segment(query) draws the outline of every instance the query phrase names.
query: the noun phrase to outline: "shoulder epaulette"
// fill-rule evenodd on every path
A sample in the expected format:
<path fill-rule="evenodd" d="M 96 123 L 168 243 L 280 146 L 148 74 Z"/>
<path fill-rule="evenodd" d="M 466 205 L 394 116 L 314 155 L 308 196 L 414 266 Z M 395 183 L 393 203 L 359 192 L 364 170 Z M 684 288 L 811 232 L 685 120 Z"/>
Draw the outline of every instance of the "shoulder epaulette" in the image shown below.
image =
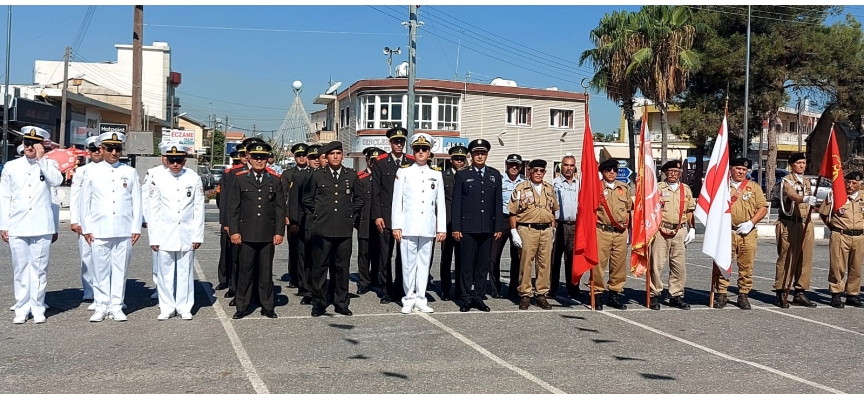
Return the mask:
<path fill-rule="evenodd" d="M 409 164 L 403 164 L 399 167 L 404 168 L 408 168 L 412 166 Z"/>
<path fill-rule="evenodd" d="M 442 172 L 442 168 L 437 166 L 433 167 L 432 169 L 440 172 L 441 170 Z"/>
<path fill-rule="evenodd" d="M 248 172 L 249 171 L 244 170 L 240 170 L 235 173 L 235 176 L 240 176 Z"/>
<path fill-rule="evenodd" d="M 384 153 L 384 154 L 379 155 L 376 160 L 380 160 L 385 159 L 390 155 L 388 153 Z"/>
<path fill-rule="evenodd" d="M 270 175 L 272 175 L 277 178 L 280 178 L 280 174 L 279 174 L 274 170 L 268 167 L 266 170 Z"/>
<path fill-rule="evenodd" d="M 409 154 L 405 154 L 405 158 L 413 161 L 415 160 L 414 156 Z"/>
<path fill-rule="evenodd" d="M 372 174 L 364 170 L 358 173 L 358 179 L 364 179 Z"/>

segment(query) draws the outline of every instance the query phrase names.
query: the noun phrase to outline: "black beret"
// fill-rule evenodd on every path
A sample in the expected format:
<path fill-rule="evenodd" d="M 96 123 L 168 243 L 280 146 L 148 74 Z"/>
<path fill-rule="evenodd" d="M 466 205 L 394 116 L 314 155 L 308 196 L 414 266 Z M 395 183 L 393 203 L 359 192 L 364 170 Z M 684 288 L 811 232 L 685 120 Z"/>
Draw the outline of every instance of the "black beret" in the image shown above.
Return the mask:
<path fill-rule="evenodd" d="M 469 152 L 480 151 L 484 151 L 488 152 L 491 148 L 489 142 L 483 139 L 477 139 L 470 142 L 468 148 Z"/>
<path fill-rule="evenodd" d="M 851 172 L 846 174 L 845 177 L 846 180 L 853 180 L 860 181 L 864 180 L 864 176 L 861 172 L 855 171 L 857 172 Z"/>
<path fill-rule="evenodd" d="M 506 163 L 515 163 L 522 164 L 523 162 L 522 157 L 518 154 L 509 154 L 506 159 Z"/>
<path fill-rule="evenodd" d="M 601 173 L 602 172 L 606 169 L 615 169 L 617 172 L 618 166 L 619 164 L 617 160 L 613 159 L 609 159 L 599 164 L 598 169 Z"/>
<path fill-rule="evenodd" d="M 539 159 L 534 159 L 529 162 L 528 167 L 529 168 L 544 168 L 547 166 L 547 162 L 545 160 Z"/>
<path fill-rule="evenodd" d="M 730 160 L 730 166 L 733 167 L 745 167 L 749 169 L 751 168 L 751 163 L 749 159 L 745 158 L 737 158 Z"/>
<path fill-rule="evenodd" d="M 665 171 L 671 168 L 681 169 L 681 161 L 679 160 L 671 160 L 673 161 L 669 161 L 666 163 L 661 167 L 661 171 Z"/>
<path fill-rule="evenodd" d="M 806 154 L 802 153 L 794 153 L 789 156 L 788 162 L 791 164 L 803 159 L 806 160 Z"/>
<path fill-rule="evenodd" d="M 317 158 L 319 154 L 320 145 L 312 145 L 307 148 L 307 155 L 308 157 Z"/>
<path fill-rule="evenodd" d="M 291 152 L 296 156 L 302 156 L 306 154 L 309 146 L 307 144 L 303 143 L 299 143 L 294 145 L 291 147 Z"/>
<path fill-rule="evenodd" d="M 407 136 L 408 132 L 407 129 L 400 127 L 390 128 L 386 133 L 386 136 L 391 140 L 400 139 L 407 140 Z"/>
<path fill-rule="evenodd" d="M 448 153 L 453 157 L 459 156 L 463 157 L 467 157 L 468 151 L 466 147 L 461 145 L 455 145 L 448 150 Z"/>
<path fill-rule="evenodd" d="M 338 150 L 342 150 L 343 147 L 341 142 L 339 141 L 332 141 L 323 146 L 319 151 L 319 156 L 322 154 L 327 154 L 332 151 Z"/>

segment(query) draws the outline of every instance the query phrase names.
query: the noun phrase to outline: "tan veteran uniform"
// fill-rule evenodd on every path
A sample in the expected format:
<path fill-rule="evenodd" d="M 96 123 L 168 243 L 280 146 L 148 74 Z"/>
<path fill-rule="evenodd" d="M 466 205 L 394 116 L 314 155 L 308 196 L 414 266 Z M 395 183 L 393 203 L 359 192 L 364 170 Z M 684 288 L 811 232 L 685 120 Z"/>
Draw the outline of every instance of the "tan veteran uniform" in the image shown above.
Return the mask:
<path fill-rule="evenodd" d="M 782 308 L 788 308 L 788 293 L 790 285 L 794 288 L 795 294 L 793 304 L 812 308 L 817 306 L 808 300 L 803 293 L 810 287 L 814 243 L 813 234 L 813 223 L 811 219 L 811 207 L 815 206 L 816 199 L 813 195 L 810 181 L 803 177 L 803 169 L 801 175 L 797 174 L 793 165 L 793 172 L 781 180 L 781 208 L 778 214 L 778 221 L 776 227 L 776 237 L 778 256 L 776 267 L 774 289 L 777 293 L 777 305 Z M 795 153 L 790 156 L 789 161 L 790 165 L 800 162 L 806 164 L 806 156 L 802 153 Z"/>
<path fill-rule="evenodd" d="M 552 309 L 545 298 L 550 289 L 550 274 L 555 222 L 554 213 L 558 211 L 559 207 L 553 186 L 542 179 L 541 171 L 545 174 L 546 160 L 532 160 L 529 164 L 528 179 L 515 186 L 507 206 L 510 217 L 511 234 L 516 233 L 512 237 L 521 251 L 518 293 L 521 298 L 520 309 L 527 309 L 530 304 L 530 298 L 536 294 L 536 306 L 546 309 Z M 536 269 L 536 287 L 532 289 L 532 260 Z M 532 182 L 539 176 L 539 184 Z M 534 173 L 535 168 L 538 172 Z"/>
<path fill-rule="evenodd" d="M 693 198 L 691 189 L 678 181 L 681 174 L 681 162 L 677 160 L 667 162 L 660 170 L 667 174 L 667 180 L 658 184 L 658 189 L 662 206 L 662 219 L 659 229 L 652 242 L 652 259 L 650 284 L 651 288 L 651 309 L 660 310 L 660 303 L 659 298 L 662 293 L 663 285 L 661 274 L 667 262 L 669 263 L 669 306 L 687 310 L 691 307 L 683 301 L 686 278 L 685 245 L 695 239 L 695 230 L 692 226 L 692 213 L 695 208 L 695 202 Z"/>
<path fill-rule="evenodd" d="M 614 160 L 607 160 L 600 164 L 598 169 L 604 174 L 604 179 L 601 183 L 603 192 L 596 210 L 598 220 L 597 225 L 598 264 L 593 270 L 593 278 L 592 285 L 595 291 L 595 297 L 596 309 L 602 310 L 602 304 L 599 298 L 607 288 L 610 292 L 608 300 L 608 306 L 620 309 L 627 309 L 620 298 L 626 281 L 626 274 L 629 269 L 627 257 L 628 247 L 628 230 L 630 223 L 630 212 L 633 207 L 633 202 L 629 187 L 625 184 L 615 180 L 613 175 L 611 182 L 605 180 L 613 169 L 617 175 L 618 161 Z M 609 280 L 604 279 L 608 264 Z"/>
<path fill-rule="evenodd" d="M 858 307 L 864 307 L 861 301 L 857 298 L 861 285 L 862 262 L 864 262 L 864 198 L 859 190 L 864 177 L 861 172 L 853 172 L 845 175 L 848 195 L 847 203 L 832 213 L 834 199 L 832 195 L 822 203 L 819 212 L 821 217 L 831 231 L 829 242 L 830 266 L 828 278 L 830 291 L 832 296 L 831 306 L 837 308 L 844 308 L 844 304 L 841 300 L 841 295 L 844 291 L 846 295 L 846 305 Z M 846 278 L 845 287 L 842 281 Z"/>

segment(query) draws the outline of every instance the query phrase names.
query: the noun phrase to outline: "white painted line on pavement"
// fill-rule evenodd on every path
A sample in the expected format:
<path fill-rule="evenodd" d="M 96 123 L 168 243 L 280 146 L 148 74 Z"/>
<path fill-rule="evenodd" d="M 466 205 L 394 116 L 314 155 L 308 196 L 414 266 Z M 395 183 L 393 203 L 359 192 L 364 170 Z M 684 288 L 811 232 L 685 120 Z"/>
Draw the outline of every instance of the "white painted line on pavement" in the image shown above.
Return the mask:
<path fill-rule="evenodd" d="M 845 394 L 845 392 L 814 382 L 805 379 L 764 365 L 754 362 L 737 358 L 727 354 L 659 330 L 614 314 L 600 311 L 604 314 L 634 326 L 639 327 L 654 333 L 676 341 L 698 349 L 721 358 L 755 367 L 803 384 L 828 392 L 838 394 Z"/>
<path fill-rule="evenodd" d="M 780 311 L 772 309 L 765 307 L 757 306 L 753 309 L 758 309 L 782 315 L 792 318 L 804 321 L 823 326 L 837 330 L 861 336 L 864 336 L 864 333 L 859 332 L 831 324 L 826 323 L 810 319 L 803 317 Z"/>
<path fill-rule="evenodd" d="M 195 269 L 202 287 L 206 293 L 208 297 L 215 299 L 210 303 L 216 312 L 219 319 L 246 374 L 249 380 L 257 394 L 270 394 L 269 390 L 264 382 L 258 374 L 241 341 L 220 304 L 218 298 L 214 296 L 213 289 L 202 283 L 207 281 L 199 262 L 196 258 L 194 261 Z"/>
<path fill-rule="evenodd" d="M 490 352 L 478 344 L 474 342 L 425 313 L 420 313 L 420 316 L 456 338 L 479 352 L 486 357 L 503 367 L 508 369 L 537 384 L 553 394 L 564 394 L 566 393 L 526 371 L 511 364 Z"/>
<path fill-rule="evenodd" d="M 714 267 L 709 267 L 691 263 L 685 263 L 688 265 L 697 267 L 705 269 L 711 269 Z M 774 281 L 774 278 L 763 277 L 761 276 L 753 275 L 752 277 L 754 278 L 766 280 Z M 811 285 L 810 289 L 813 290 L 823 290 L 827 288 L 822 288 L 816 287 Z M 734 271 L 732 275 L 738 275 L 738 271 Z"/>

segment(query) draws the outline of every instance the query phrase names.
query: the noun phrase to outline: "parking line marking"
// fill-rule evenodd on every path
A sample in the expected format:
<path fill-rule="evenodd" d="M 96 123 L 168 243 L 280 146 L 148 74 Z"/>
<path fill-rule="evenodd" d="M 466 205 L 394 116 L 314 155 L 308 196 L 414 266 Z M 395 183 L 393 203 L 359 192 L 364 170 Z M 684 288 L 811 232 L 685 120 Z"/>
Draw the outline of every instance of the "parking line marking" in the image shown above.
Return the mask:
<path fill-rule="evenodd" d="M 425 313 L 419 313 L 420 316 L 474 349 L 486 357 L 503 367 L 508 369 L 537 384 L 553 394 L 564 394 L 566 393 L 528 372 L 511 364 L 490 352 L 478 344 L 474 342 Z"/>
<path fill-rule="evenodd" d="M 688 265 L 693 266 L 705 269 L 711 269 L 714 267 L 709 267 L 691 263 L 690 264 L 689 262 L 685 264 Z M 766 280 L 774 281 L 774 278 L 770 278 L 754 275 L 751 277 Z M 816 287 L 811 285 L 810 289 L 814 290 L 823 290 L 826 288 L 822 288 Z M 738 275 L 738 274 L 737 270 L 731 274 L 734 275 Z"/>
<path fill-rule="evenodd" d="M 762 310 L 786 316 L 792 318 L 804 321 L 823 326 L 837 330 L 861 336 L 864 336 L 864 333 L 859 332 L 855 331 L 835 325 L 818 321 L 788 313 L 764 307 L 757 306 L 753 308 Z"/>
<path fill-rule="evenodd" d="M 690 341 L 685 339 L 659 330 L 654 328 L 628 319 L 618 315 L 601 311 L 601 313 L 611 317 L 654 333 L 687 345 L 716 356 L 731 361 L 748 365 L 786 378 L 830 393 L 841 394 L 845 394 L 845 392 L 815 382 L 754 362 L 738 358 Z"/>
<path fill-rule="evenodd" d="M 218 299 L 214 294 L 211 287 L 202 283 L 207 281 L 199 262 L 196 258 L 194 261 L 195 270 L 202 287 L 209 298 L 213 298 L 211 305 L 215 310 L 220 321 L 245 372 L 256 393 L 259 394 L 270 394 L 269 390 L 264 382 L 258 374 L 239 337 L 231 324 Z"/>

